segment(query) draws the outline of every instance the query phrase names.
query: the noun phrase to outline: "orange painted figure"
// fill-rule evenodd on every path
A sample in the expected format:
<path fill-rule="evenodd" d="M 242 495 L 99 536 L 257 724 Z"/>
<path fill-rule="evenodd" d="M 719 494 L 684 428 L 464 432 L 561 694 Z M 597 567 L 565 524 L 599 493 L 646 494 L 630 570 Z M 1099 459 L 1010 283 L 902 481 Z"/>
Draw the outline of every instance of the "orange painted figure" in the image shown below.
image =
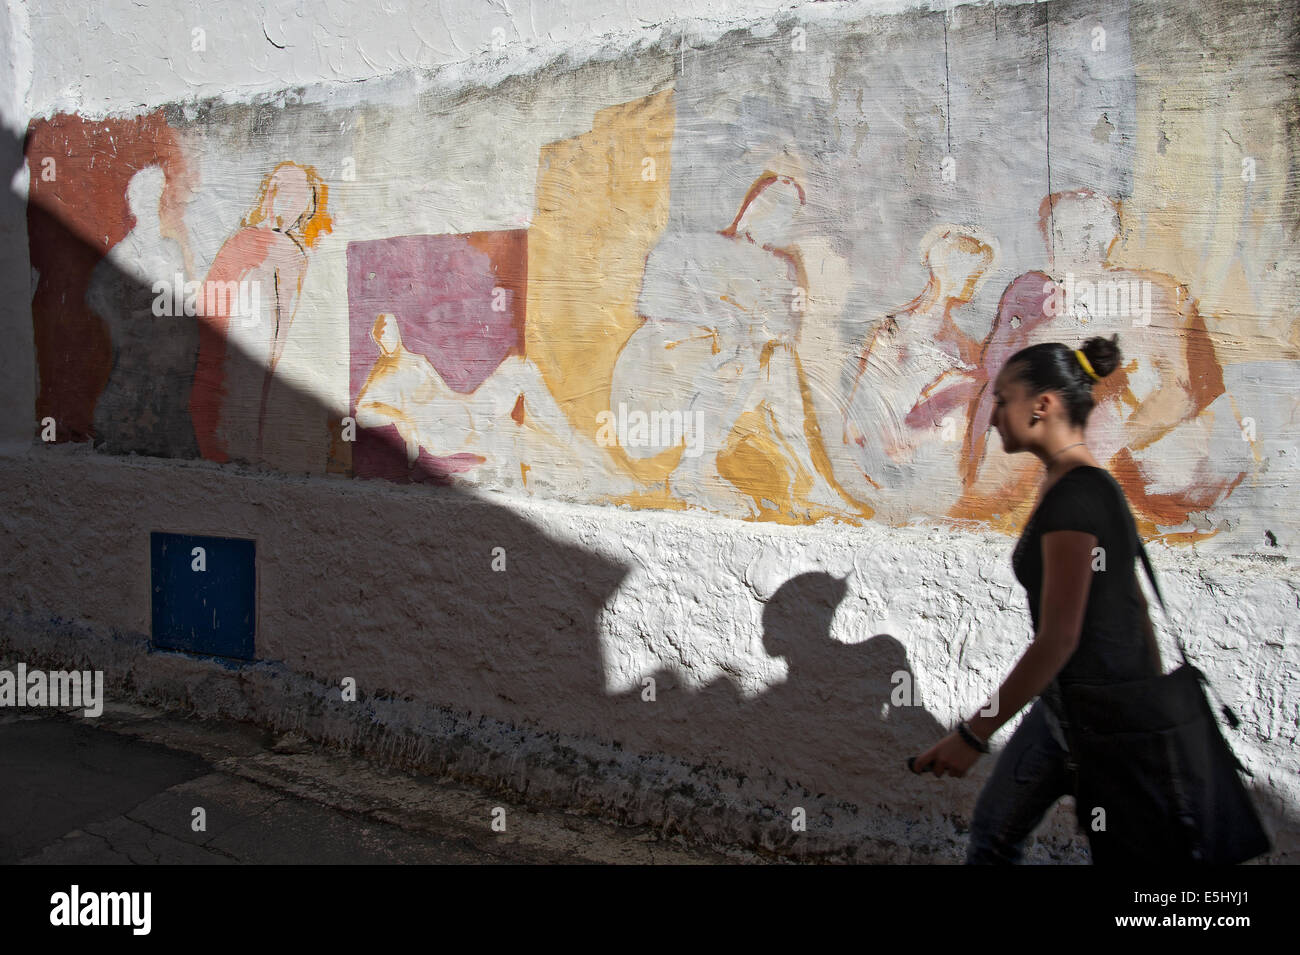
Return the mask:
<path fill-rule="evenodd" d="M 952 312 L 968 304 L 997 259 L 996 242 L 975 230 L 946 224 L 933 228 L 922 241 L 919 255 L 930 273 L 925 289 L 913 300 L 879 324 L 858 359 L 854 381 L 843 410 L 843 449 L 836 449 L 846 486 L 874 506 L 877 517 L 902 523 L 914 515 L 933 512 L 960 497 L 961 487 L 957 470 L 958 453 L 970 406 L 986 381 L 980 362 L 981 343 L 958 328 Z"/>
<path fill-rule="evenodd" d="M 260 459 L 271 383 L 294 319 L 311 251 L 333 227 L 327 209 L 328 188 L 312 167 L 286 161 L 276 166 L 263 180 L 255 205 L 220 250 L 207 275 L 200 298 L 200 349 L 189 407 L 201 456 L 220 462 Z"/>
<path fill-rule="evenodd" d="M 588 439 L 574 431 L 555 402 L 535 366 L 523 355 L 509 355 L 470 394 L 452 390 L 428 357 L 405 347 L 397 316 L 385 312 L 377 315 L 370 334 L 381 351 L 355 398 L 356 422 L 363 428 L 394 426 L 403 444 L 408 470 L 414 471 L 422 462 L 440 478 L 468 484 L 489 483 L 510 487 L 516 482 L 525 487 L 538 481 L 556 487 L 567 468 L 581 468 L 589 474 L 605 468 L 605 454 Z M 619 491 L 630 489 L 630 481 L 616 486 Z"/>
<path fill-rule="evenodd" d="M 1110 261 L 1120 235 L 1120 205 L 1087 189 L 1049 195 L 1040 206 L 1040 227 L 1049 252 L 1050 274 L 1034 270 L 1017 278 L 1006 289 L 980 359 L 983 366 L 995 372 L 1017 350 L 1040 342 L 1058 340 L 1075 347 L 1088 337 L 1119 332 L 1125 342 L 1126 363 L 1096 388 L 1097 409 L 1088 421 L 1089 442 L 1099 460 L 1124 486 L 1146 534 L 1183 525 L 1191 515 L 1219 503 L 1253 467 L 1224 387 L 1222 370 L 1205 324 L 1186 288 L 1166 273 L 1117 267 Z M 992 388 L 986 388 L 972 406 L 963 463 L 968 493 L 952 512 L 954 518 L 986 515 L 1019 496 L 1015 489 L 1029 479 L 1022 469 L 988 468 L 985 460 L 993 406 Z"/>
<path fill-rule="evenodd" d="M 857 516 L 860 512 L 840 490 L 825 451 L 797 350 L 808 284 L 796 234 L 799 213 L 807 198 L 798 180 L 767 171 L 753 182 L 730 225 L 720 231 L 669 235 L 648 256 L 638 307 L 644 322 L 625 344 L 614 370 L 609 406 L 652 415 L 678 415 L 695 424 L 694 440 L 668 478 L 672 493 L 687 504 L 730 516 L 795 519 L 795 513 Z M 630 457 L 646 459 L 662 453 L 666 445 L 624 446 Z"/>

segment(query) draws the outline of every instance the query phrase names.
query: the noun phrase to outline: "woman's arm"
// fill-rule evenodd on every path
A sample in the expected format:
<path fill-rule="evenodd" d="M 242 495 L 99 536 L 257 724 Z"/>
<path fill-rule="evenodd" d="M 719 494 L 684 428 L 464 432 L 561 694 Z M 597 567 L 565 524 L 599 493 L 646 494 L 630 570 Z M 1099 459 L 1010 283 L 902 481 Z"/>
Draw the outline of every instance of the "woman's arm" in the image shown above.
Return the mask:
<path fill-rule="evenodd" d="M 1040 622 L 1035 639 L 1005 679 L 993 700 L 992 715 L 973 717 L 968 724 L 977 737 L 986 740 L 1030 701 L 1044 690 L 1073 654 L 1080 639 L 1092 574 L 1093 549 L 1097 546 L 1097 537 L 1084 532 L 1062 530 L 1042 535 L 1043 578 L 1040 596 Z"/>
<path fill-rule="evenodd" d="M 980 740 L 986 740 L 1036 696 L 1042 692 L 1074 653 L 1080 639 L 1092 574 L 1093 549 L 1097 546 L 1097 537 L 1086 532 L 1061 530 L 1042 535 L 1043 578 L 1040 596 L 1040 622 L 1035 639 L 1007 676 L 990 703 L 980 711 L 991 711 L 991 715 L 977 715 L 967 722 L 971 730 Z M 929 764 L 936 775 L 962 776 L 980 754 L 954 732 L 916 759 L 916 767 L 922 771 Z"/>

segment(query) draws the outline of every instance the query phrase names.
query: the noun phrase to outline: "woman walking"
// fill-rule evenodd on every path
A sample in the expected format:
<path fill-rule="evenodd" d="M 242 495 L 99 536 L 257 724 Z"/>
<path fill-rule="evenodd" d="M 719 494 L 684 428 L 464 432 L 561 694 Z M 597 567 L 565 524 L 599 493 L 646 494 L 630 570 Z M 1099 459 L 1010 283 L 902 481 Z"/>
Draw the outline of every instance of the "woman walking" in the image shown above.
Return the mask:
<path fill-rule="evenodd" d="M 1109 473 L 1097 465 L 1085 442 L 1085 424 L 1093 407 L 1092 386 L 1120 365 L 1117 336 L 1090 339 L 1077 351 L 1059 343 L 1042 343 L 1019 351 L 1006 362 L 993 385 L 996 405 L 992 421 L 1008 453 L 1030 452 L 1046 467 L 1038 500 L 1012 555 L 1013 569 L 1027 595 L 1035 637 L 981 715 L 975 715 L 915 760 L 914 769 L 961 777 L 988 747 L 987 739 L 1032 700 L 1038 698 L 1005 747 L 975 805 L 966 862 L 1015 864 L 1021 857 L 1025 841 L 1059 797 L 1072 793 L 1073 780 L 1062 722 L 1061 686 L 1118 683 L 1159 675 L 1162 669 L 1147 609 L 1133 565 L 1139 549 L 1136 527 L 1123 494 Z"/>

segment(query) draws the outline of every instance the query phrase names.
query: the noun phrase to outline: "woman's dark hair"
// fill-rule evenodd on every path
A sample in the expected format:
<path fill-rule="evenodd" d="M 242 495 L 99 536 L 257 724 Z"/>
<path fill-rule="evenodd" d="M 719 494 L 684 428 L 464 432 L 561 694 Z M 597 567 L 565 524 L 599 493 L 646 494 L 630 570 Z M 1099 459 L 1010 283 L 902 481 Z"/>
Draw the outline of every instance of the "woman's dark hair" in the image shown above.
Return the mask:
<path fill-rule="evenodd" d="M 1033 396 L 1053 390 L 1062 396 L 1071 424 L 1083 428 L 1094 405 L 1092 394 L 1093 378 L 1089 375 L 1071 347 L 1058 342 L 1035 344 L 1014 354 L 1006 363 L 1012 378 L 1024 382 Z M 1098 378 L 1106 377 L 1120 364 L 1121 358 L 1117 334 L 1109 338 L 1095 337 L 1088 339 L 1080 348 Z"/>

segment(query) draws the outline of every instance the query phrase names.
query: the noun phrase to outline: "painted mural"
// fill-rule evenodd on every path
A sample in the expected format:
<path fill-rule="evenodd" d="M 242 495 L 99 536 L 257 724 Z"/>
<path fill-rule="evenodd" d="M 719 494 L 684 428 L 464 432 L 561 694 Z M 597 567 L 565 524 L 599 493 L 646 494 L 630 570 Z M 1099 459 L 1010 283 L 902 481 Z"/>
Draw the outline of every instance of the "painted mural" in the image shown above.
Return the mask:
<path fill-rule="evenodd" d="M 196 293 L 200 340 L 189 405 L 200 451 L 205 459 L 221 462 L 261 455 L 270 387 L 294 322 L 312 250 L 331 227 L 328 211 L 328 188 L 312 167 L 285 160 L 274 167 L 261 181 L 255 201 L 228 240 L 224 242 Z"/>
<path fill-rule="evenodd" d="M 991 425 L 991 382 L 1008 356 L 1027 345 L 1117 333 L 1126 363 L 1096 388 L 1089 446 L 1126 489 L 1144 533 L 1179 542 L 1236 534 L 1247 546 L 1294 539 L 1296 515 L 1276 513 L 1294 479 L 1300 345 L 1287 276 L 1296 274 L 1295 128 L 1259 118 L 1290 93 L 1283 80 L 1252 84 L 1241 103 L 1208 97 L 1174 115 L 1162 107 L 1178 77 L 1162 71 L 1162 27 L 1119 5 L 1106 15 L 1101 49 L 1090 7 L 1060 4 L 965 10 L 959 34 L 942 13 L 906 13 L 791 41 L 791 26 L 579 72 L 571 83 L 548 73 L 455 98 L 411 94 L 381 80 L 347 100 L 188 105 L 129 120 L 62 115 L 33 123 L 27 141 L 40 423 L 53 419 L 60 440 L 91 440 L 99 450 L 529 494 L 594 504 L 698 511 L 751 521 L 933 523 L 1016 531 L 1034 497 L 1037 462 L 1003 454 Z M 1260 159 L 1223 152 L 1219 126 L 1254 144 Z M 1240 75 L 1259 68 L 1252 50 L 1235 50 Z"/>

